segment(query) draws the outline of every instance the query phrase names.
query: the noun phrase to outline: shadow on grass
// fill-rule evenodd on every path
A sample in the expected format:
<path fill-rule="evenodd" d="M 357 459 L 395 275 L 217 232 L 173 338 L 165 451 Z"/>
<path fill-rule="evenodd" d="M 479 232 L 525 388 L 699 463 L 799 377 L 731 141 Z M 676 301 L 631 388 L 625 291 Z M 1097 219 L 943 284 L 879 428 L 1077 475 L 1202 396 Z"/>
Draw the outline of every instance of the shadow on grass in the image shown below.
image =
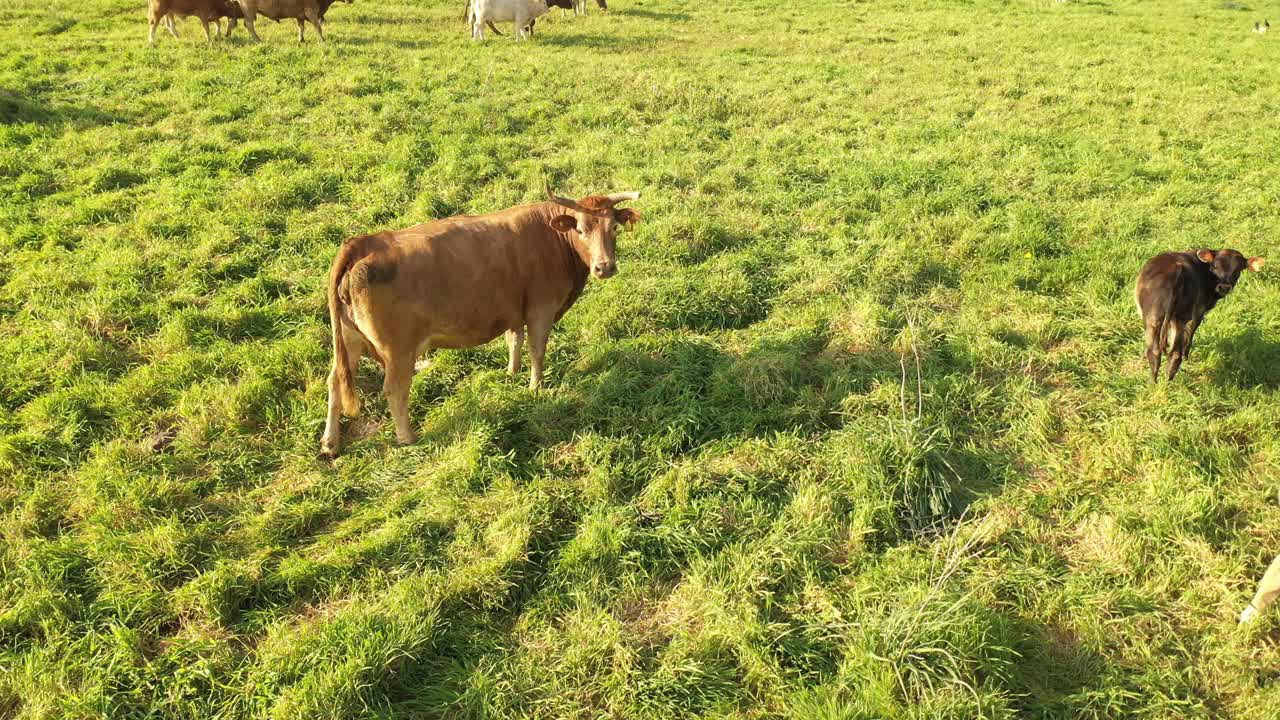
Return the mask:
<path fill-rule="evenodd" d="M 1280 386 L 1280 345 L 1270 340 L 1257 327 L 1250 327 L 1242 332 L 1217 341 L 1214 346 L 1221 354 L 1221 360 L 1212 373 L 1213 381 L 1221 386 L 1244 388 L 1261 387 L 1271 391 Z M 1197 348 L 1193 348 L 1190 362 L 1194 360 Z"/>
<path fill-rule="evenodd" d="M 682 22 L 686 22 L 690 20 L 691 16 L 685 13 L 671 12 L 663 12 L 634 8 L 624 8 L 612 11 L 618 15 L 627 16 L 633 16 L 648 19 L 670 22 L 677 21 Z"/>
<path fill-rule="evenodd" d="M 23 95 L 0 87 L 0 125 L 30 123 L 45 125 L 54 125 L 69 124 L 79 126 L 107 125 L 125 122 L 129 119 L 123 116 L 90 108 L 65 105 L 59 106 L 41 102 L 37 97 Z"/>

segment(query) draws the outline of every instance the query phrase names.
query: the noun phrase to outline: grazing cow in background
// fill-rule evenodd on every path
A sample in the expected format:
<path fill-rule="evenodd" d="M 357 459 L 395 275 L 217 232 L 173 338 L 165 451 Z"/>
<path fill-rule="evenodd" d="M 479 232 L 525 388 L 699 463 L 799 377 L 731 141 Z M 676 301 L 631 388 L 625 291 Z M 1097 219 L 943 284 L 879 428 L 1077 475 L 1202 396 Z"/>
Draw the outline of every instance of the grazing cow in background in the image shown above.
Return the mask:
<path fill-rule="evenodd" d="M 505 333 L 509 351 L 508 373 L 520 371 L 521 348 L 527 332 L 532 369 L 529 388 L 541 386 L 545 349 L 552 326 L 575 303 L 590 275 L 605 280 L 617 272 L 615 246 L 617 231 L 640 220 L 635 209 L 616 207 L 639 196 L 636 192 L 590 195 L 576 201 L 554 195 L 547 187 L 548 200 L 484 215 L 449 217 L 408 228 L 347 239 L 333 262 L 327 291 L 335 359 L 328 380 L 328 416 L 321 444 L 321 453 L 332 458 L 340 451 L 341 415 L 355 416 L 360 408 L 352 377 L 360 357 L 367 352 L 385 368 L 383 388 L 400 444 L 416 440 L 408 414 L 408 396 L 417 356 L 433 348 L 461 348 L 482 345 Z"/>
<path fill-rule="evenodd" d="M 326 12 L 337 0 L 236 0 L 242 8 L 246 27 L 253 39 L 260 42 L 260 38 L 256 32 L 255 25 L 256 16 L 260 15 L 278 21 L 292 17 L 297 22 L 299 42 L 305 42 L 304 35 L 306 23 L 310 22 L 314 27 L 321 41 L 324 41 L 323 24 Z M 349 4 L 354 0 L 341 0 Z"/>
<path fill-rule="evenodd" d="M 1239 618 L 1239 623 L 1247 623 L 1252 621 L 1280 596 L 1280 556 L 1276 556 L 1260 581 L 1256 593 L 1251 601 L 1242 612 Z"/>
<path fill-rule="evenodd" d="M 217 37 L 223 37 L 221 18 L 229 18 L 227 36 L 235 28 L 237 18 L 244 17 L 240 7 L 232 0 L 149 0 L 149 43 L 154 44 L 157 27 L 162 20 L 166 22 L 167 28 L 174 38 L 178 37 L 174 23 L 174 17 L 195 17 L 199 19 L 203 27 L 207 43 L 212 41 L 209 25 L 212 21 L 217 31 Z"/>
<path fill-rule="evenodd" d="M 463 18 L 468 27 L 472 27 L 474 23 L 473 18 L 473 9 L 472 0 L 467 0 Z M 560 7 L 563 9 L 571 9 L 573 0 L 546 0 L 547 7 Z M 528 36 L 532 39 L 536 19 L 530 19 L 527 26 Z M 503 35 L 491 21 L 484 23 L 497 35 L 501 36 Z"/>
<path fill-rule="evenodd" d="M 483 40 L 485 24 L 496 32 L 493 22 L 513 21 L 514 33 L 517 40 L 531 36 L 534 21 L 549 11 L 549 6 L 572 8 L 572 0 L 469 0 L 466 16 L 471 27 L 473 40 Z"/>
<path fill-rule="evenodd" d="M 1168 349 L 1169 357 L 1168 380 L 1174 380 L 1180 366 L 1189 354 L 1195 334 L 1206 313 L 1231 292 L 1244 269 L 1259 271 L 1265 262 L 1262 257 L 1246 258 L 1236 250 L 1203 250 L 1193 253 L 1171 252 L 1155 256 L 1142 268 L 1136 283 L 1135 298 L 1145 325 L 1146 355 L 1150 365 L 1153 382 L 1157 382 L 1162 355 Z"/>

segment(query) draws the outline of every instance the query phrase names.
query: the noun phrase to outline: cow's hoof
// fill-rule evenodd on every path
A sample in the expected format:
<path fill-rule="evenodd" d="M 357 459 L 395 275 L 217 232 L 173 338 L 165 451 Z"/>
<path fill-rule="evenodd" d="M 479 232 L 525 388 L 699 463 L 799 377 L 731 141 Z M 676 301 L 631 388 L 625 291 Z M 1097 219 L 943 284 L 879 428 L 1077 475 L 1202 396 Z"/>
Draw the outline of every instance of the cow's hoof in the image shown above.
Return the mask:
<path fill-rule="evenodd" d="M 416 434 L 403 435 L 397 434 L 397 441 L 400 446 L 405 446 L 414 444 L 417 440 Z"/>
<path fill-rule="evenodd" d="M 1250 603 L 1241 614 L 1239 618 L 1239 624 L 1246 624 L 1252 622 L 1256 617 L 1258 613 L 1254 606 Z"/>
<path fill-rule="evenodd" d="M 339 455 L 340 449 L 340 442 L 336 440 L 326 439 L 322 439 L 320 453 L 321 451 L 321 456 L 327 459 L 334 459 Z"/>

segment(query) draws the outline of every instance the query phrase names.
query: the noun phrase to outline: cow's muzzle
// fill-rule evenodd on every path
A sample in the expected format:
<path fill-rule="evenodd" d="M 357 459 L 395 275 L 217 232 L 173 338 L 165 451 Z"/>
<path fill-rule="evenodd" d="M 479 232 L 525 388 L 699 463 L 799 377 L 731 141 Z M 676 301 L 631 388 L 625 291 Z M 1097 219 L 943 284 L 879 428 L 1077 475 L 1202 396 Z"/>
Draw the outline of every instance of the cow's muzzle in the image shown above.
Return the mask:
<path fill-rule="evenodd" d="M 1221 283 L 1216 285 L 1216 290 L 1217 294 L 1221 297 L 1226 297 L 1232 290 L 1234 286 L 1230 284 Z"/>
<path fill-rule="evenodd" d="M 592 271 L 593 275 L 600 279 L 606 279 L 611 277 L 617 273 L 617 265 L 615 261 L 598 261 L 593 264 Z"/>

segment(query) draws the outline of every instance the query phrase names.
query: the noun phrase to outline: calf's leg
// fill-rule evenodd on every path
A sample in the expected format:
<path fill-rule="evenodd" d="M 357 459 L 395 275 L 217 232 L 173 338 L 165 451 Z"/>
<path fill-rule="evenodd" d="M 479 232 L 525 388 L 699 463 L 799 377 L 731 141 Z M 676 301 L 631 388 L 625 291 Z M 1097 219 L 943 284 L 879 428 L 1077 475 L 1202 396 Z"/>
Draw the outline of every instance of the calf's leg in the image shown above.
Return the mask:
<path fill-rule="evenodd" d="M 524 327 L 506 331 L 506 338 L 509 350 L 509 354 L 508 375 L 514 375 L 520 372 L 521 368 L 521 354 L 524 337 Z"/>
<path fill-rule="evenodd" d="M 1144 318 L 1145 326 L 1146 357 L 1150 366 L 1152 383 L 1158 383 L 1159 372 L 1164 349 L 1161 343 L 1159 321 L 1151 318 Z"/>
<path fill-rule="evenodd" d="M 384 391 L 390 412 L 395 423 L 397 440 L 402 445 L 409 445 L 417 440 L 408 414 L 408 400 L 414 369 L 414 358 L 411 350 L 389 353 L 386 362 L 384 384 Z"/>
<path fill-rule="evenodd" d="M 1169 331 L 1170 335 L 1169 348 L 1168 380 L 1173 381 L 1185 357 L 1187 337 L 1185 325 L 1171 320 Z"/>
<path fill-rule="evenodd" d="M 1255 595 L 1250 603 L 1241 614 L 1240 619 L 1241 623 L 1249 622 L 1262 612 L 1280 596 L 1280 554 L 1271 563 L 1260 582 Z"/>

